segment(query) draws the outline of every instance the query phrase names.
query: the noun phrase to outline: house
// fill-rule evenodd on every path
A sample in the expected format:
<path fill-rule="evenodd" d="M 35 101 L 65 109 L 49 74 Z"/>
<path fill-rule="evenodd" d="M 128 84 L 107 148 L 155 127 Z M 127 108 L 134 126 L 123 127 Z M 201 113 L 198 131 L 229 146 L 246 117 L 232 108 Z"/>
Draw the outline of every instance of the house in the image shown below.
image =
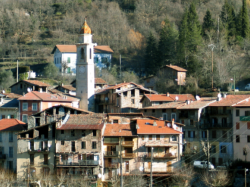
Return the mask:
<path fill-rule="evenodd" d="M 19 102 L 16 98 L 14 99 L 4 98 L 3 101 L 2 105 L 0 105 L 0 119 L 6 119 L 4 118 L 10 119 L 14 118 L 19 119 L 20 115 L 19 117 Z"/>
<path fill-rule="evenodd" d="M 166 93 L 168 94 L 145 94 L 142 98 L 140 102 L 142 103 L 142 107 L 146 107 L 153 106 L 161 104 L 175 101 L 178 102 L 184 102 L 188 100 L 193 101 L 195 100 L 194 96 L 191 94 L 172 94 Z"/>
<path fill-rule="evenodd" d="M 57 175 L 67 174 L 73 177 L 81 175 L 84 179 L 93 180 L 97 180 L 97 175 L 102 175 L 103 161 L 103 156 L 102 152 L 103 148 L 103 139 L 102 141 L 103 128 L 105 121 L 105 114 L 100 114 L 92 113 L 90 114 L 71 114 L 66 116 L 63 122 L 57 124 L 56 129 L 56 152 L 55 154 L 56 158 L 56 162 L 55 166 L 57 171 Z"/>
<path fill-rule="evenodd" d="M 50 87 L 50 85 L 40 81 L 36 80 L 22 80 L 10 86 L 12 94 L 13 93 L 22 95 L 28 93 L 28 91 L 33 91 L 46 92 L 48 91 L 48 87 Z"/>
<path fill-rule="evenodd" d="M 187 70 L 175 65 L 170 65 L 172 64 L 162 67 L 156 74 L 156 76 L 151 76 L 147 78 L 145 78 L 144 85 L 147 88 L 151 88 L 152 90 L 156 90 L 156 77 L 161 78 L 173 80 L 177 85 L 185 85 L 186 74 Z"/>
<path fill-rule="evenodd" d="M 78 106 L 79 99 L 74 98 L 67 96 L 63 96 L 56 94 L 52 94 L 44 92 L 32 91 L 26 94 L 18 99 L 19 101 L 19 107 L 20 119 L 25 122 L 27 123 L 28 116 L 29 116 L 36 113 L 41 111 L 47 108 L 49 108 L 56 105 L 61 105 L 59 104 L 75 107 L 77 108 Z"/>
<path fill-rule="evenodd" d="M 76 74 L 76 70 L 77 50 L 77 46 L 75 45 L 56 45 L 51 53 L 54 54 L 54 63 L 62 73 L 71 73 Z M 111 62 L 113 50 L 108 46 L 106 45 L 100 45 L 94 44 L 94 62 L 98 68 L 110 68 L 111 66 Z"/>
<path fill-rule="evenodd" d="M 75 96 L 76 94 L 76 88 L 71 85 L 64 85 L 62 82 L 62 84 L 54 88 L 55 89 L 60 91 L 61 92 L 71 95 Z"/>
<path fill-rule="evenodd" d="M 23 122 L 16 119 L 1 119 L 0 122 L 0 164 L 2 168 L 12 170 L 10 171 L 16 172 L 17 164 L 17 132 L 19 132 L 27 129 L 26 123 Z"/>
<path fill-rule="evenodd" d="M 128 82 L 130 83 L 122 83 L 112 86 L 104 87 L 106 88 L 97 91 L 95 95 L 96 112 L 115 113 L 123 113 L 134 112 L 139 111 L 137 110 L 143 106 L 140 102 L 140 101 L 144 94 L 149 94 L 149 93 L 153 94 L 157 93 L 155 91 L 151 91 L 145 88 L 141 85 L 136 84 L 132 82 Z"/>
<path fill-rule="evenodd" d="M 95 84 L 94 88 L 95 86 L 95 91 L 100 90 L 98 89 L 103 89 L 106 85 L 107 87 L 107 82 L 101 78 L 95 78 Z M 71 84 L 75 89 L 76 87 L 76 80 L 75 80 L 71 82 Z"/>

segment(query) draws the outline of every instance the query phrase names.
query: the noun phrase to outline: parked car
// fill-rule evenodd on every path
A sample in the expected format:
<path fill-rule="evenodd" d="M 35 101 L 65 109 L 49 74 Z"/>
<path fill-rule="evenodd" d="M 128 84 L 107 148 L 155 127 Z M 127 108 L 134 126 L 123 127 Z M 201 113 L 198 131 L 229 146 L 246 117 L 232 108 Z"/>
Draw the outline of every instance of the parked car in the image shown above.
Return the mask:
<path fill-rule="evenodd" d="M 250 84 L 248 84 L 245 86 L 245 90 L 250 90 Z"/>
<path fill-rule="evenodd" d="M 193 163 L 194 167 L 195 168 L 207 168 L 207 161 L 194 161 L 194 165 Z M 212 165 L 210 161 L 209 164 L 209 169 L 214 169 L 215 168 L 213 164 Z"/>

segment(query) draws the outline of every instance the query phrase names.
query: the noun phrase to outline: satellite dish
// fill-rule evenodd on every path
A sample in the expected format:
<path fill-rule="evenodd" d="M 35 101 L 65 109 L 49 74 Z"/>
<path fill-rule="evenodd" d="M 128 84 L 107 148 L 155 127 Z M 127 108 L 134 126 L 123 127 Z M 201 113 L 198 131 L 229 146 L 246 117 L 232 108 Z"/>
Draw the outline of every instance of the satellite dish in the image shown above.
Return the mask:
<path fill-rule="evenodd" d="M 178 96 L 175 97 L 176 101 L 178 101 Z"/>
<path fill-rule="evenodd" d="M 31 92 L 31 88 L 27 88 L 27 91 L 30 92 Z"/>
<path fill-rule="evenodd" d="M 171 124 L 169 123 L 166 124 L 168 125 L 166 126 L 171 127 Z"/>
<path fill-rule="evenodd" d="M 143 171 L 143 167 L 142 166 L 138 169 L 141 171 Z"/>
<path fill-rule="evenodd" d="M 5 92 L 5 90 L 2 90 L 3 95 Z"/>
<path fill-rule="evenodd" d="M 218 94 L 218 98 L 221 98 L 221 94 L 219 92 Z"/>

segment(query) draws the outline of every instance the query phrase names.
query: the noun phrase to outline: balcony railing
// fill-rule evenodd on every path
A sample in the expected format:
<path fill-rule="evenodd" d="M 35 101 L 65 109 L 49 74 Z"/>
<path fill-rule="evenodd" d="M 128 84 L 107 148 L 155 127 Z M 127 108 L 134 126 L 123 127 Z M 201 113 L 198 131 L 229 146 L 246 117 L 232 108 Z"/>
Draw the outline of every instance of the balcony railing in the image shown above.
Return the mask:
<path fill-rule="evenodd" d="M 133 153 L 123 153 L 122 156 L 124 158 L 134 158 L 135 156 L 135 154 Z"/>
<path fill-rule="evenodd" d="M 153 153 L 153 158 L 176 158 L 177 156 L 176 152 L 175 154 L 169 153 Z M 146 156 L 146 157 L 151 158 L 151 153 L 147 153 Z"/>
<path fill-rule="evenodd" d="M 0 154 L 0 159 L 6 159 L 7 155 L 6 157 L 6 154 Z"/>
<path fill-rule="evenodd" d="M 115 168 L 113 169 L 118 168 L 118 163 L 107 163 L 106 165 L 105 163 L 105 168 Z"/>
<path fill-rule="evenodd" d="M 59 166 L 79 166 L 94 165 L 98 165 L 99 163 L 99 161 L 91 160 L 80 160 L 75 162 L 73 161 L 74 162 L 71 161 L 65 160 L 58 163 Z"/>
<path fill-rule="evenodd" d="M 232 127 L 232 123 L 222 123 L 210 124 L 206 123 L 208 124 L 203 124 L 202 123 L 201 128 L 231 128 Z"/>
<path fill-rule="evenodd" d="M 118 156 L 118 151 L 104 151 L 104 156 L 111 156 L 115 157 Z"/>
<path fill-rule="evenodd" d="M 133 146 L 134 144 L 134 142 L 132 141 L 123 141 L 122 144 L 122 146 Z"/>
<path fill-rule="evenodd" d="M 41 149 L 36 149 L 36 150 L 33 148 L 28 149 L 28 152 L 31 153 L 37 152 L 37 153 L 41 152 L 45 153 L 43 152 L 49 152 L 50 150 L 50 148 L 48 147 L 43 149 L 39 148 Z"/>
<path fill-rule="evenodd" d="M 104 143 L 119 143 L 119 139 L 105 139 L 104 137 Z"/>

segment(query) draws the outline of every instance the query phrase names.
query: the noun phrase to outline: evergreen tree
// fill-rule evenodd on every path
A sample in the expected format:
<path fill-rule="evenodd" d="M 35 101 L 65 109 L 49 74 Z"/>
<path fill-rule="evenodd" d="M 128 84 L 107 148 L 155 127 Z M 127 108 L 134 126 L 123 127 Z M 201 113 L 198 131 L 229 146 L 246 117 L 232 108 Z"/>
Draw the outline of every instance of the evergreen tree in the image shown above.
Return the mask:
<path fill-rule="evenodd" d="M 241 8 L 236 18 L 236 34 L 239 36 L 243 35 L 242 34 L 242 8 Z"/>
<path fill-rule="evenodd" d="M 228 17 L 230 13 L 231 6 L 229 4 L 227 0 L 225 0 L 225 2 L 223 6 L 222 5 L 222 10 L 220 16 L 220 18 L 222 22 L 224 27 L 226 28 L 228 21 Z"/>
<path fill-rule="evenodd" d="M 241 25 L 242 23 L 241 28 L 241 36 L 244 38 L 248 38 L 249 36 L 249 19 L 248 15 L 247 8 L 246 0 L 242 0 L 243 2 L 242 10 L 242 14 L 241 18 L 242 16 L 241 22 L 242 20 Z"/>
<path fill-rule="evenodd" d="M 227 30 L 227 36 L 229 40 L 231 36 L 232 37 L 236 35 L 236 23 L 235 25 L 236 19 L 235 12 L 233 7 L 231 6 L 228 13 L 229 13 L 228 16 L 226 28 Z"/>
<path fill-rule="evenodd" d="M 207 37 L 206 31 L 207 33 L 207 31 L 210 32 L 214 27 L 214 21 L 212 19 L 211 14 L 209 10 L 207 10 L 206 15 L 204 17 L 202 27 L 202 36 Z"/>
<path fill-rule="evenodd" d="M 194 3 L 191 3 L 190 8 L 189 6 L 188 16 L 188 20 L 187 18 L 188 23 L 188 27 L 190 31 L 195 23 L 197 27 L 200 31 L 201 28 L 200 23 L 198 19 L 198 17 Z"/>
<path fill-rule="evenodd" d="M 150 33 L 147 39 L 146 53 L 145 56 L 145 72 L 147 76 L 150 75 L 154 74 L 155 73 L 158 66 L 157 63 L 157 53 L 156 40 L 151 32 Z"/>

